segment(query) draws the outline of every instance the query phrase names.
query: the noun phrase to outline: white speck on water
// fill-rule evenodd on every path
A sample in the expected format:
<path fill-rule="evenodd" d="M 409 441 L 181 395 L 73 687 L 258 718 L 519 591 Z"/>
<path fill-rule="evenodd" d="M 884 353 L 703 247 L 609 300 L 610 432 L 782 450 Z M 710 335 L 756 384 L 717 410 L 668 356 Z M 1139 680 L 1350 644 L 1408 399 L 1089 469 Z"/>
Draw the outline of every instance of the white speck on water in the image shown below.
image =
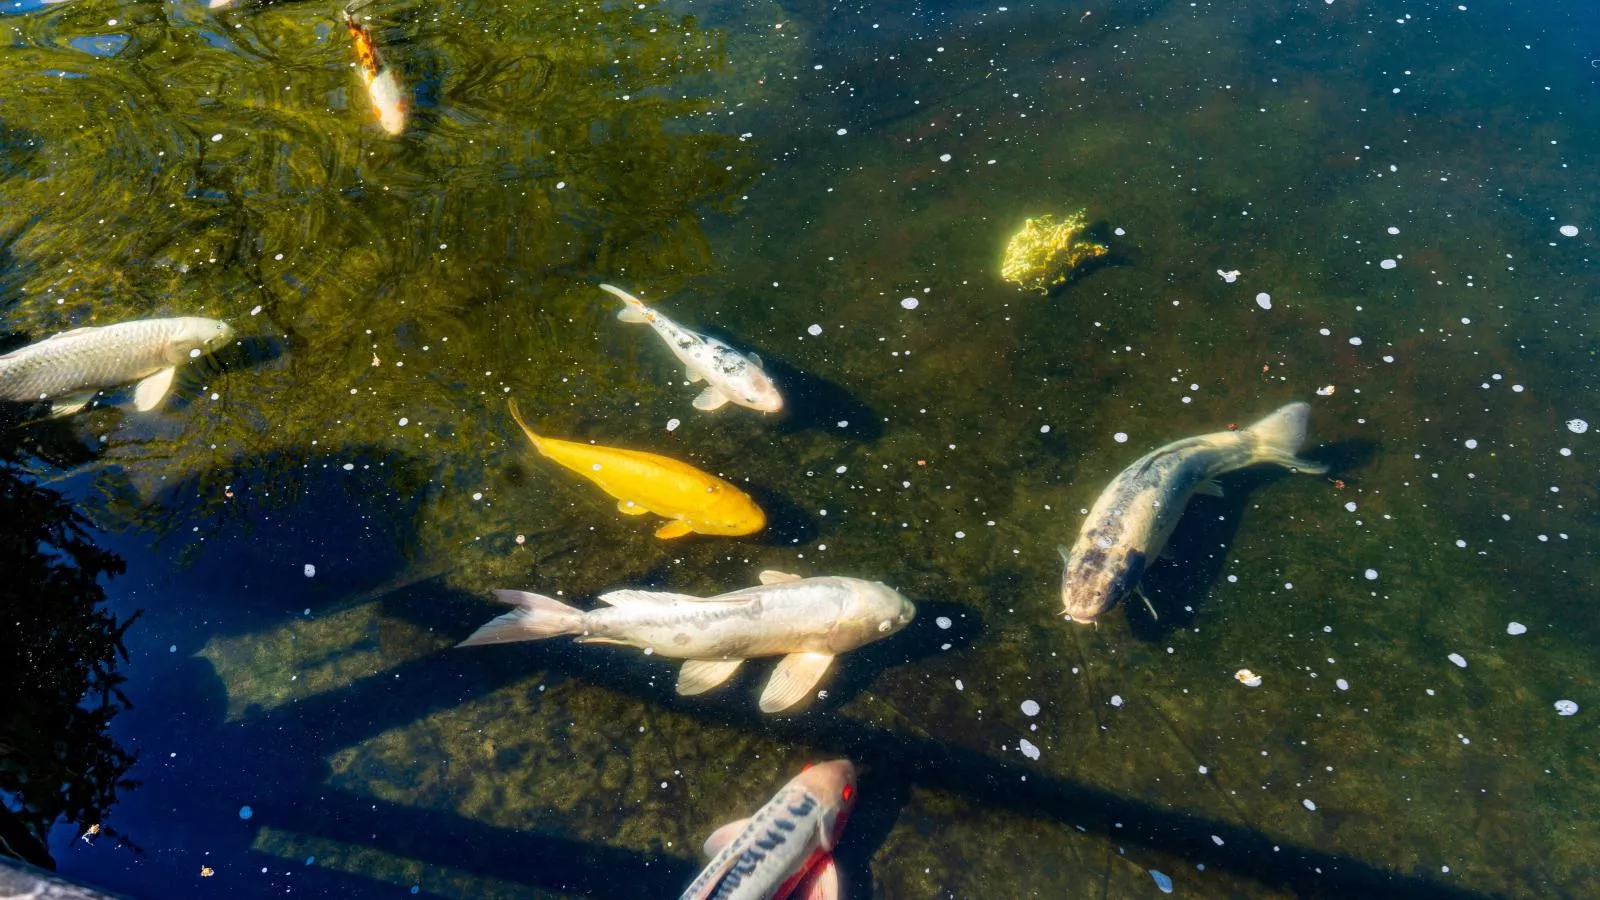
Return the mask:
<path fill-rule="evenodd" d="M 813 336 L 820 336 L 823 332 L 822 325 L 813 323 L 807 327 L 807 333 Z"/>
<path fill-rule="evenodd" d="M 1464 442 L 1464 446 L 1468 449 L 1476 449 L 1478 445 L 1478 441 L 1475 439 L 1469 439 Z"/>
<path fill-rule="evenodd" d="M 1211 838 L 1215 845 L 1219 846 L 1223 846 L 1225 842 L 1220 836 L 1213 834 Z"/>
<path fill-rule="evenodd" d="M 249 820 L 253 815 L 253 809 L 248 804 L 239 808 L 238 817 L 242 820 Z"/>
<path fill-rule="evenodd" d="M 1574 237 L 1578 235 L 1579 229 L 1577 226 L 1568 224 L 1560 227 L 1559 230 L 1562 235 L 1568 237 Z"/>
<path fill-rule="evenodd" d="M 1114 694 L 1110 699 L 1110 704 L 1114 707 L 1120 708 L 1124 702 L 1122 696 Z"/>
<path fill-rule="evenodd" d="M 1344 507 L 1348 512 L 1354 512 L 1358 509 L 1356 501 L 1347 501 Z"/>
<path fill-rule="evenodd" d="M 561 190 L 565 188 L 566 184 L 564 181 L 558 181 L 556 184 L 556 189 Z"/>
<path fill-rule="evenodd" d="M 1255 301 L 1258 306 L 1264 310 L 1268 310 L 1272 309 L 1272 303 L 1270 294 L 1264 292 L 1256 294 Z"/>
<path fill-rule="evenodd" d="M 836 135 L 843 136 L 847 134 L 848 130 L 842 127 L 836 130 Z"/>
<path fill-rule="evenodd" d="M 1379 576 L 1378 570 L 1369 568 L 1364 571 L 1364 576 L 1368 581 L 1376 580 Z"/>
<path fill-rule="evenodd" d="M 1393 363 L 1395 358 L 1391 355 L 1386 355 L 1382 357 L 1382 358 L 1385 363 Z"/>
<path fill-rule="evenodd" d="M 1558 450 L 1559 455 L 1566 457 L 1570 457 L 1572 454 L 1571 448 L 1563 447 Z"/>
<path fill-rule="evenodd" d="M 304 577 L 309 578 L 315 577 L 316 572 L 316 568 L 314 564 L 306 563 L 303 568 Z"/>
<path fill-rule="evenodd" d="M 177 648 L 176 644 L 169 645 L 169 653 L 177 653 Z"/>
<path fill-rule="evenodd" d="M 401 417 L 398 421 L 398 425 L 401 427 L 405 427 L 409 423 L 409 419 L 405 417 Z"/>
<path fill-rule="evenodd" d="M 481 501 L 483 496 L 482 492 L 475 492 L 472 496 L 473 501 Z"/>
<path fill-rule="evenodd" d="M 841 465 L 836 468 L 836 474 L 845 474 L 847 470 L 847 466 Z"/>
<path fill-rule="evenodd" d="M 1051 431 L 1051 426 L 1047 424 L 1040 427 L 1040 434 L 1047 434 Z"/>
<path fill-rule="evenodd" d="M 952 157 L 950 153 L 943 153 L 939 158 L 941 162 L 947 162 L 951 161 Z"/>
<path fill-rule="evenodd" d="M 916 309 L 919 305 L 919 300 L 915 297 L 907 296 L 900 301 L 900 305 L 907 310 L 911 310 Z"/>
<path fill-rule="evenodd" d="M 221 133 L 213 134 L 211 138 L 212 142 L 219 142 L 223 139 L 223 135 Z"/>
<path fill-rule="evenodd" d="M 252 316 L 257 316 L 262 311 L 263 307 L 259 305 L 253 307 L 249 314 Z"/>
<path fill-rule="evenodd" d="M 1563 699 L 1555 701 L 1554 707 L 1559 715 L 1564 716 L 1569 716 L 1574 715 L 1579 711 L 1579 707 L 1574 701 Z"/>
<path fill-rule="evenodd" d="M 965 535 L 965 531 L 955 531 L 954 536 L 958 539 L 964 539 Z"/>
<path fill-rule="evenodd" d="M 954 681 L 955 686 L 958 691 L 964 691 L 964 685 L 962 680 L 957 677 Z"/>
<path fill-rule="evenodd" d="M 1509 635 L 1516 636 L 1524 634 L 1528 631 L 1527 627 L 1521 623 L 1513 621 L 1507 624 L 1506 633 Z"/>
<path fill-rule="evenodd" d="M 945 616 L 938 616 L 935 621 L 936 625 L 942 630 L 947 630 L 952 627 L 953 623 L 949 617 Z"/>
<path fill-rule="evenodd" d="M 1217 270 L 1217 274 L 1227 283 L 1234 283 L 1241 274 L 1238 270 Z"/>
<path fill-rule="evenodd" d="M 1313 801 L 1309 799 L 1302 800 L 1302 804 L 1308 811 L 1316 811 L 1317 807 Z"/>
<path fill-rule="evenodd" d="M 1348 343 L 1353 346 L 1358 346 L 1362 345 L 1363 341 L 1359 336 L 1353 336 L 1348 339 Z"/>
<path fill-rule="evenodd" d="M 1173 892 L 1173 881 L 1168 875 L 1152 868 L 1149 872 L 1161 892 L 1165 894 L 1169 894 Z"/>
<path fill-rule="evenodd" d="M 1397 235 L 1400 233 L 1400 229 L 1394 226 L 1390 226 L 1386 229 L 1388 234 L 1393 235 Z"/>
<path fill-rule="evenodd" d="M 1466 659 L 1458 653 L 1451 653 L 1447 657 L 1452 663 L 1461 668 L 1466 668 L 1468 664 Z"/>
<path fill-rule="evenodd" d="M 1395 259 L 1389 258 L 1391 259 L 1385 259 L 1380 262 L 1380 266 L 1382 269 L 1389 270 L 1396 268 L 1398 264 Z"/>
<path fill-rule="evenodd" d="M 341 467 L 345 471 L 353 471 L 355 467 L 353 463 L 346 463 Z"/>
<path fill-rule="evenodd" d="M 1524 386 L 1520 384 L 1513 384 L 1510 389 L 1515 393 L 1520 393 L 1525 390 Z"/>
<path fill-rule="evenodd" d="M 1589 424 L 1584 420 L 1580 418 L 1572 418 L 1565 423 L 1568 430 L 1576 434 L 1583 434 L 1588 430 Z"/>
<path fill-rule="evenodd" d="M 1331 333 L 1330 329 L 1324 327 L 1319 329 L 1319 334 L 1323 336 L 1329 336 Z"/>
<path fill-rule="evenodd" d="M 1128 435 L 1124 432 L 1118 432 L 1113 435 L 1114 440 L 1119 443 L 1125 443 L 1128 439 Z"/>
<path fill-rule="evenodd" d="M 1022 702 L 1021 709 L 1024 714 L 1030 717 L 1038 715 L 1040 711 L 1040 705 L 1035 701 L 1031 699 Z"/>
<path fill-rule="evenodd" d="M 654 651 L 653 647 L 647 647 L 642 650 L 645 656 L 653 655 Z"/>
<path fill-rule="evenodd" d="M 1198 767 L 1198 773 L 1203 775 L 1208 774 L 1209 768 L 1203 764 Z"/>
<path fill-rule="evenodd" d="M 1229 574 L 1227 577 L 1227 581 L 1230 583 L 1238 583 L 1238 576 L 1234 574 Z"/>
<path fill-rule="evenodd" d="M 1022 753 L 1030 759 L 1034 760 L 1038 760 L 1041 756 L 1039 748 L 1024 737 L 1019 742 L 1019 748 Z"/>
<path fill-rule="evenodd" d="M 681 424 L 680 420 L 676 418 L 670 418 L 666 424 L 666 430 L 670 432 L 675 431 Z"/>
<path fill-rule="evenodd" d="M 1350 688 L 1348 682 L 1342 678 L 1336 679 L 1336 685 L 1340 691 L 1346 691 Z"/>
<path fill-rule="evenodd" d="M 1125 229 L 1119 226 L 1120 227 L 1115 228 L 1113 233 L 1117 236 L 1125 236 L 1126 232 Z"/>

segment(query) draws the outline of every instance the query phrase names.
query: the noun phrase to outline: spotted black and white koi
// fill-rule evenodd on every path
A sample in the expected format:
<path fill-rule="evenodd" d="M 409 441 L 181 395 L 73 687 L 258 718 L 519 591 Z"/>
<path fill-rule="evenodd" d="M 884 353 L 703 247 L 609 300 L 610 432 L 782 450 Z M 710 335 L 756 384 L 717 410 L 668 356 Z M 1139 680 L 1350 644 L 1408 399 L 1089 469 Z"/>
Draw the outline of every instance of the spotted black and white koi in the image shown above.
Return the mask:
<path fill-rule="evenodd" d="M 764 370 L 757 354 L 743 354 L 723 342 L 682 327 L 664 315 L 646 306 L 639 298 L 611 284 L 600 284 L 600 288 L 622 300 L 625 305 L 618 315 L 620 321 L 631 323 L 648 323 L 684 365 L 687 378 L 692 382 L 705 381 L 708 385 L 694 400 L 693 405 L 704 412 L 717 410 L 729 402 L 763 412 L 779 412 L 783 407 L 784 401 L 776 386 Z"/>
<path fill-rule="evenodd" d="M 681 896 L 679 900 L 781 900 L 790 896 L 818 900 L 838 900 L 841 880 L 832 855 L 855 800 L 856 773 L 848 760 L 835 760 L 807 767 L 751 817 L 731 822 L 717 829 L 706 841 L 704 851 L 711 861 Z"/>
<path fill-rule="evenodd" d="M 1296 456 L 1305 440 L 1310 408 L 1304 401 L 1286 405 L 1247 428 L 1185 438 L 1153 450 L 1125 469 L 1105 488 L 1090 511 L 1072 548 L 1059 548 L 1065 564 L 1061 592 L 1065 616 L 1075 622 L 1090 624 L 1136 587 L 1150 562 L 1160 555 L 1190 498 L 1198 492 L 1220 495 L 1220 488 L 1211 480 L 1222 474 L 1261 463 L 1277 464 L 1305 474 L 1322 474 L 1326 466 Z"/>

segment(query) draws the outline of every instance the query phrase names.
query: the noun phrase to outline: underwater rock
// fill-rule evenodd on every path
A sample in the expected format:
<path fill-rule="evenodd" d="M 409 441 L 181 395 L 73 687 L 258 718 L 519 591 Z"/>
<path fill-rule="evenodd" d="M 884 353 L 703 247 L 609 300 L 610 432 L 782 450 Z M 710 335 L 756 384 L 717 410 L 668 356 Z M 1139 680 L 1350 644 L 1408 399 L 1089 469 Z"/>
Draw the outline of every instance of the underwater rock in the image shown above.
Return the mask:
<path fill-rule="evenodd" d="M 1027 219 L 1021 229 L 1008 243 L 1001 267 L 1001 278 L 1015 283 L 1021 287 L 1045 293 L 1072 280 L 1086 264 L 1107 254 L 1108 247 L 1083 238 L 1087 223 L 1085 210 L 1080 210 L 1059 221 L 1049 215 Z"/>

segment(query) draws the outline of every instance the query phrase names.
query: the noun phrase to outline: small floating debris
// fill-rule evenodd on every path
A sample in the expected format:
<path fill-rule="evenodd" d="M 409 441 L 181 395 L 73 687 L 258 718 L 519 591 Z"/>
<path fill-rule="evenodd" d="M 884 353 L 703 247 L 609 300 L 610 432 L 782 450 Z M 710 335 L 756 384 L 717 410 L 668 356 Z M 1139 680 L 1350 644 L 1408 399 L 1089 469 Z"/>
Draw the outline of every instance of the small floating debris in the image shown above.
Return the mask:
<path fill-rule="evenodd" d="M 1452 653 L 1448 655 L 1449 661 L 1461 668 L 1466 668 L 1468 664 L 1466 659 L 1458 653 Z"/>
<path fill-rule="evenodd" d="M 1572 418 L 1565 423 L 1568 430 L 1576 434 L 1583 434 L 1588 430 L 1589 424 L 1584 420 L 1580 418 Z"/>
<path fill-rule="evenodd" d="M 904 309 L 911 310 L 917 309 L 920 303 L 919 299 L 913 296 L 904 297 L 900 302 L 900 304 Z"/>
<path fill-rule="evenodd" d="M 1348 691 L 1349 687 L 1349 684 L 1346 679 L 1338 678 L 1336 681 L 1337 688 L 1342 691 Z"/>
<path fill-rule="evenodd" d="M 823 331 L 821 324 L 813 323 L 807 327 L 807 333 L 813 336 L 820 336 Z"/>
<path fill-rule="evenodd" d="M 1235 679 L 1247 687 L 1255 688 L 1260 686 L 1263 680 L 1261 676 L 1246 668 L 1240 668 L 1234 675 Z"/>
<path fill-rule="evenodd" d="M 316 573 L 316 568 L 314 564 L 306 563 L 303 568 L 304 577 L 309 578 L 315 577 Z"/>
<path fill-rule="evenodd" d="M 1027 716 L 1031 717 L 1039 715 L 1040 710 L 1040 705 L 1035 701 L 1030 699 L 1022 702 L 1021 707 L 1022 712 Z"/>
<path fill-rule="evenodd" d="M 670 418 L 665 427 L 668 432 L 674 432 L 681 424 L 680 420 L 677 418 Z"/>
<path fill-rule="evenodd" d="M 1577 236 L 1579 232 L 1579 227 L 1569 224 L 1567 225 L 1560 226 L 1559 231 L 1564 237 L 1573 237 Z"/>
<path fill-rule="evenodd" d="M 1019 750 L 1027 757 L 1032 760 L 1038 760 L 1041 755 L 1039 748 L 1024 737 L 1019 742 Z"/>
<path fill-rule="evenodd" d="M 1336 386 L 1331 384 L 1317 388 L 1315 392 L 1317 396 L 1331 396 L 1335 394 L 1336 390 Z"/>
<path fill-rule="evenodd" d="M 253 811 L 252 807 L 248 805 L 244 805 L 239 810 L 238 815 L 241 820 L 247 820 L 253 817 Z"/>
<path fill-rule="evenodd" d="M 1162 893 L 1169 894 L 1173 893 L 1173 883 L 1171 878 L 1164 873 L 1154 869 L 1149 870 L 1149 872 L 1158 888 Z"/>
<path fill-rule="evenodd" d="M 215 870 L 208 866 L 202 865 L 199 873 L 200 877 L 205 878 L 211 877 L 215 874 Z"/>
<path fill-rule="evenodd" d="M 1554 707 L 1558 714 L 1565 717 L 1574 715 L 1579 711 L 1579 707 L 1574 701 L 1564 699 L 1555 701 Z"/>
<path fill-rule="evenodd" d="M 1119 695 L 1113 695 L 1110 699 L 1110 704 L 1114 707 L 1120 708 L 1124 703 L 1123 698 Z"/>
<path fill-rule="evenodd" d="M 1114 440 L 1119 443 L 1125 443 L 1128 439 L 1127 433 L 1123 432 L 1118 432 L 1113 435 Z"/>
<path fill-rule="evenodd" d="M 1317 811 L 1317 806 L 1311 799 L 1302 799 L 1302 805 L 1309 811 Z"/>
<path fill-rule="evenodd" d="M 1378 570 L 1367 568 L 1364 573 L 1365 578 L 1370 581 L 1377 580 L 1379 576 Z"/>
<path fill-rule="evenodd" d="M 1263 310 L 1268 310 L 1272 309 L 1272 302 L 1270 294 L 1265 292 L 1261 292 L 1256 295 L 1255 300 L 1256 304 Z"/>
<path fill-rule="evenodd" d="M 1389 258 L 1390 259 L 1385 259 L 1380 262 L 1380 268 L 1387 270 L 1391 270 L 1397 267 L 1398 263 L 1395 259 Z"/>
<path fill-rule="evenodd" d="M 942 630 L 947 630 L 952 627 L 953 622 L 948 616 L 938 616 L 935 621 L 936 625 Z"/>
<path fill-rule="evenodd" d="M 1506 632 L 1508 635 L 1517 636 L 1527 633 L 1527 627 L 1521 623 L 1513 621 L 1507 624 Z"/>
<path fill-rule="evenodd" d="M 1217 274 L 1227 283 L 1234 283 L 1242 273 L 1238 270 L 1217 270 Z"/>

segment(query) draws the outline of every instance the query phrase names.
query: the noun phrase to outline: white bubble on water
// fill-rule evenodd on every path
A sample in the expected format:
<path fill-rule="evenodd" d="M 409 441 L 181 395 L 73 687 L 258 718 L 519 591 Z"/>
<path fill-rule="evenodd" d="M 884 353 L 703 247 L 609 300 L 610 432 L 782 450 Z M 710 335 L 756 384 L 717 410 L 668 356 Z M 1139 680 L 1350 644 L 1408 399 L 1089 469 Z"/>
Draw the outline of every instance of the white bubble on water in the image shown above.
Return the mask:
<path fill-rule="evenodd" d="M 949 617 L 945 616 L 940 616 L 936 618 L 935 623 L 941 630 L 947 630 L 952 627 L 953 623 Z"/>
<path fill-rule="evenodd" d="M 1019 750 L 1031 760 L 1038 760 L 1041 755 L 1039 748 L 1024 737 L 1019 742 Z"/>
<path fill-rule="evenodd" d="M 1589 424 L 1584 420 L 1580 418 L 1572 418 L 1565 423 L 1569 431 L 1578 434 L 1583 434 L 1588 430 Z"/>
<path fill-rule="evenodd" d="M 1387 233 L 1391 235 L 1398 235 L 1400 232 L 1400 228 L 1393 226 L 1389 226 L 1387 229 Z"/>
<path fill-rule="evenodd" d="M 1022 702 L 1021 709 L 1024 714 L 1030 717 L 1038 715 L 1040 711 L 1040 705 L 1035 701 L 1030 699 Z"/>
<path fill-rule="evenodd" d="M 675 431 L 681 424 L 680 420 L 676 418 L 670 418 L 666 424 L 666 430 L 670 432 Z"/>
<path fill-rule="evenodd" d="M 1570 457 L 1572 454 L 1571 448 L 1563 447 L 1558 450 L 1559 455 L 1566 457 Z"/>
<path fill-rule="evenodd" d="M 1165 894 L 1170 894 L 1174 891 L 1172 879 L 1166 874 L 1154 869 L 1150 869 L 1149 872 L 1160 891 Z"/>
<path fill-rule="evenodd" d="M 1302 799 L 1302 805 L 1309 811 L 1316 811 L 1317 806 L 1311 799 Z"/>
<path fill-rule="evenodd" d="M 405 417 L 401 417 L 398 421 L 398 425 L 401 427 L 407 426 L 409 422 L 409 419 Z"/>
<path fill-rule="evenodd" d="M 1559 230 L 1562 235 L 1568 237 L 1574 237 L 1578 235 L 1579 229 L 1577 226 L 1568 224 L 1560 227 Z"/>
<path fill-rule="evenodd" d="M 310 578 L 314 577 L 316 573 L 316 568 L 314 564 L 306 563 L 303 568 L 303 573 L 306 578 Z"/>
<path fill-rule="evenodd" d="M 1554 707 L 1559 715 L 1564 716 L 1569 716 L 1574 715 L 1579 711 L 1579 707 L 1574 701 L 1563 699 L 1555 701 Z"/>
<path fill-rule="evenodd" d="M 1466 668 L 1468 664 L 1466 659 L 1458 653 L 1452 653 L 1448 655 L 1449 661 L 1461 668 Z"/>
<path fill-rule="evenodd" d="M 1391 259 L 1385 259 L 1380 262 L 1380 266 L 1382 269 L 1389 270 L 1396 268 L 1398 264 L 1395 259 L 1389 258 Z"/>
<path fill-rule="evenodd" d="M 1475 439 L 1469 439 L 1464 442 L 1464 446 L 1468 449 L 1475 449 L 1478 445 L 1478 441 Z"/>
<path fill-rule="evenodd" d="M 1256 294 L 1255 301 L 1258 306 L 1264 310 L 1268 310 L 1272 309 L 1272 303 L 1270 294 L 1264 292 Z"/>
<path fill-rule="evenodd" d="M 952 160 L 952 155 L 948 153 L 943 153 L 945 154 L 941 154 L 939 158 L 941 162 L 948 162 Z"/>
<path fill-rule="evenodd" d="M 1114 694 L 1110 699 L 1110 702 L 1112 706 L 1120 708 L 1124 702 L 1122 696 Z"/>
<path fill-rule="evenodd" d="M 1358 509 L 1356 501 L 1347 501 L 1344 507 L 1348 512 L 1354 512 Z"/>
<path fill-rule="evenodd" d="M 955 687 L 959 691 L 964 691 L 964 682 L 958 678 L 954 680 Z"/>
<path fill-rule="evenodd" d="M 1378 570 L 1369 568 L 1364 571 L 1364 576 L 1368 581 L 1376 580 L 1379 576 Z"/>
<path fill-rule="evenodd" d="M 900 305 L 904 308 L 908 310 L 916 309 L 919 305 L 919 298 L 907 296 L 900 301 Z"/>
<path fill-rule="evenodd" d="M 1124 432 L 1118 432 L 1113 435 L 1114 440 L 1119 443 L 1125 443 L 1128 439 L 1128 435 Z"/>
<path fill-rule="evenodd" d="M 1223 846 L 1225 842 L 1220 836 L 1213 834 L 1211 838 L 1215 845 L 1219 846 Z"/>
<path fill-rule="evenodd" d="M 814 323 L 807 327 L 807 333 L 813 336 L 820 336 L 823 332 L 822 325 Z"/>
<path fill-rule="evenodd" d="M 1342 678 L 1336 679 L 1336 685 L 1340 691 L 1346 691 L 1350 688 L 1348 682 Z"/>
<path fill-rule="evenodd" d="M 836 130 L 836 135 L 843 136 L 847 134 L 848 130 L 842 127 Z"/>
<path fill-rule="evenodd" d="M 1113 233 L 1117 236 L 1124 236 L 1126 233 L 1125 229 L 1119 226 L 1120 227 L 1115 228 Z"/>
<path fill-rule="evenodd" d="M 1527 632 L 1527 627 L 1521 623 L 1513 621 L 1507 624 L 1506 633 L 1509 635 L 1516 636 L 1521 635 Z"/>
<path fill-rule="evenodd" d="M 1361 346 L 1363 342 L 1362 338 L 1357 336 L 1353 336 L 1348 339 L 1348 343 L 1353 346 Z"/>

